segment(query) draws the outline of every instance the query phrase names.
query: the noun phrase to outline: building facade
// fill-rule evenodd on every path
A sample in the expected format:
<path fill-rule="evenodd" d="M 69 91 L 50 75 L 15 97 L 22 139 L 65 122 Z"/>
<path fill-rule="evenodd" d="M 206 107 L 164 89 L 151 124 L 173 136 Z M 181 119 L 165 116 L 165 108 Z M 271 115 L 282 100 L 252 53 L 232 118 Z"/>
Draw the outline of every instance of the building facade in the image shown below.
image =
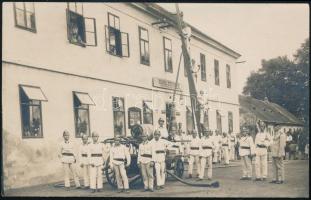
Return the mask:
<path fill-rule="evenodd" d="M 19 3 L 7 2 L 3 4 L 2 40 L 3 44 L 2 76 L 3 146 L 3 177 L 5 189 L 14 188 L 62 180 L 62 166 L 57 156 L 64 129 L 71 133 L 71 139 L 79 145 L 82 132 L 88 134 L 94 131 L 98 132 L 101 140 L 112 137 L 116 134 L 130 135 L 130 126 L 136 123 L 147 124 L 156 127 L 159 116 L 166 120 L 170 103 L 172 99 L 179 62 L 181 63 L 176 97 L 177 101 L 177 122 L 182 122 L 184 131 L 192 129 L 188 83 L 181 57 L 181 44 L 180 37 L 172 27 L 162 29 L 152 24 L 170 13 L 155 4 L 136 3 Z M 208 96 L 209 107 L 204 124 L 213 130 L 220 129 L 224 132 L 239 132 L 239 102 L 236 81 L 238 76 L 235 63 L 239 54 L 204 34 L 192 26 L 191 53 L 195 66 L 200 65 L 196 78 L 197 91 L 203 90 Z"/>

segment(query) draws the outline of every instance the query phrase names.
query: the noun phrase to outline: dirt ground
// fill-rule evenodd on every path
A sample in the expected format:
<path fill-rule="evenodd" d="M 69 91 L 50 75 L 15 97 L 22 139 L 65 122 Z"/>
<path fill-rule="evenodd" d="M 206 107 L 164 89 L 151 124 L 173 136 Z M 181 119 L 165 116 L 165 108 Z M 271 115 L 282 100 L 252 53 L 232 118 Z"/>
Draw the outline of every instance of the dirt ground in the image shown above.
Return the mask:
<path fill-rule="evenodd" d="M 213 169 L 213 181 L 220 181 L 220 188 L 213 188 L 191 187 L 170 178 L 166 182 L 165 188 L 163 190 L 152 192 L 142 192 L 142 188 L 132 189 L 129 194 L 121 193 L 116 193 L 109 184 L 104 184 L 104 188 L 102 192 L 96 193 L 91 193 L 90 190 L 76 189 L 73 188 L 69 191 L 65 191 L 64 188 L 57 188 L 52 184 L 16 189 L 5 191 L 5 196 L 85 196 L 122 197 L 305 197 L 309 197 L 309 160 L 291 160 L 285 162 L 285 184 L 270 184 L 272 177 L 272 170 L 271 163 L 269 163 L 268 168 L 269 171 L 268 180 L 264 182 L 244 181 L 239 180 L 241 173 L 241 168 L 238 161 L 230 167 L 222 167 Z M 196 182 L 195 180 L 186 179 L 187 181 Z M 206 179 L 202 182 L 208 182 Z"/>

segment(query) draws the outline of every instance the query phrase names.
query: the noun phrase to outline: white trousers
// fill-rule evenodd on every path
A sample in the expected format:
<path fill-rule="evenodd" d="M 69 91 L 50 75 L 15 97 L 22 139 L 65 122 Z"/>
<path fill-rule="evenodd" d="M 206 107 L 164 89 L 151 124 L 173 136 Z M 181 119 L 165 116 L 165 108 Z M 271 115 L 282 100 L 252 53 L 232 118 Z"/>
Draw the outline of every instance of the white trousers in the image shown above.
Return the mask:
<path fill-rule="evenodd" d="M 217 163 L 220 159 L 221 153 L 220 149 L 221 148 L 217 147 L 213 150 L 213 162 Z"/>
<path fill-rule="evenodd" d="M 120 165 L 113 164 L 113 166 L 115 174 L 117 181 L 118 189 L 129 189 L 129 187 L 128 178 L 126 173 L 125 166 L 124 164 L 120 164 Z"/>
<path fill-rule="evenodd" d="M 84 164 L 82 168 L 83 172 L 83 179 L 84 187 L 89 187 L 90 183 L 90 165 L 86 165 Z"/>
<path fill-rule="evenodd" d="M 199 155 L 190 155 L 189 161 L 189 165 L 188 174 L 191 175 L 192 175 L 194 163 L 195 162 L 197 169 L 197 174 L 199 175 L 201 167 L 200 169 L 200 160 Z"/>
<path fill-rule="evenodd" d="M 229 164 L 229 150 L 228 146 L 223 146 L 222 149 L 223 156 L 224 162 L 225 164 Z"/>
<path fill-rule="evenodd" d="M 155 162 L 155 166 L 156 176 L 157 186 L 163 186 L 165 183 L 165 163 L 164 161 L 162 162 Z"/>
<path fill-rule="evenodd" d="M 150 162 L 148 163 L 141 163 L 141 171 L 143 179 L 144 185 L 144 189 L 151 189 L 152 191 L 154 182 L 153 171 L 153 167 L 150 166 Z"/>
<path fill-rule="evenodd" d="M 256 178 L 267 178 L 268 171 L 267 162 L 267 154 L 263 155 L 256 155 L 255 166 Z"/>
<path fill-rule="evenodd" d="M 102 166 L 93 166 L 95 167 L 90 166 L 90 188 L 93 189 L 101 189 L 103 188 L 102 171 Z"/>
<path fill-rule="evenodd" d="M 241 156 L 242 169 L 243 177 L 248 177 L 248 178 L 252 177 L 252 166 L 251 161 L 248 155 L 244 156 Z"/>
<path fill-rule="evenodd" d="M 76 187 L 80 187 L 79 177 L 78 176 L 76 170 L 75 164 L 71 163 L 63 163 L 63 166 L 65 174 L 64 177 L 65 187 L 70 187 L 70 179 L 69 175 L 70 171 L 72 172 L 73 176 L 73 177 L 75 184 Z"/>
<path fill-rule="evenodd" d="M 200 162 L 200 169 L 199 178 L 202 179 L 204 178 L 205 169 L 206 163 L 207 161 L 208 166 L 207 173 L 207 177 L 211 179 L 212 177 L 212 156 L 207 156 L 209 157 L 201 157 Z"/>
<path fill-rule="evenodd" d="M 230 158 L 230 160 L 235 160 L 235 148 L 233 144 L 232 146 L 229 150 Z"/>

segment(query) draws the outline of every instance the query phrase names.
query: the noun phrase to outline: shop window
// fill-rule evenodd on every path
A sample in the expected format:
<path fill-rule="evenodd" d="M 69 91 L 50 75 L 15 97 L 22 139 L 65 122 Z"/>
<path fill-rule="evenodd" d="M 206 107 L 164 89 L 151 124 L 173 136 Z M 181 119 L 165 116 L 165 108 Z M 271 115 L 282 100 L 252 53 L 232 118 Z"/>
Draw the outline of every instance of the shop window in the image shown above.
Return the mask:
<path fill-rule="evenodd" d="M 40 87 L 32 86 L 19 85 L 20 102 L 21 110 L 22 133 L 22 138 L 42 138 L 43 136 L 42 123 L 42 111 L 41 102 L 43 101 L 47 101 L 47 99 L 44 94 Z"/>
<path fill-rule="evenodd" d="M 133 125 L 138 124 L 142 124 L 141 121 L 141 109 L 136 107 L 132 107 L 128 109 L 128 128 L 131 128 Z"/>
<path fill-rule="evenodd" d="M 150 65 L 150 61 L 149 44 L 149 39 L 148 30 L 144 28 L 140 27 L 139 28 L 139 34 L 140 52 L 140 63 L 146 65 Z"/>
<path fill-rule="evenodd" d="M 232 133 L 233 131 L 233 113 L 229 111 L 228 114 L 228 125 L 229 133 Z"/>
<path fill-rule="evenodd" d="M 15 19 L 15 26 L 23 29 L 28 30 L 32 32 L 36 32 L 35 10 L 34 6 L 34 2 L 14 2 L 13 4 Z"/>
<path fill-rule="evenodd" d="M 219 72 L 219 61 L 218 60 L 214 60 L 214 71 L 215 81 L 215 85 L 219 85 L 218 86 L 220 85 Z"/>
<path fill-rule="evenodd" d="M 95 105 L 94 101 L 91 98 L 88 93 L 77 92 L 73 92 L 74 111 L 75 127 L 75 134 L 77 138 L 83 137 L 82 136 L 83 134 L 90 135 L 90 126 L 89 109 L 89 105 Z"/>
<path fill-rule="evenodd" d="M 231 78 L 230 65 L 226 65 L 226 74 L 227 84 L 227 88 L 231 88 Z"/>
<path fill-rule="evenodd" d="M 150 101 L 143 101 L 143 123 L 146 124 L 153 124 L 153 117 L 152 102 Z"/>
<path fill-rule="evenodd" d="M 216 115 L 217 129 L 219 131 L 222 133 L 222 122 L 221 115 L 219 110 L 216 110 Z"/>
<path fill-rule="evenodd" d="M 165 72 L 171 72 L 171 73 L 173 72 L 172 59 L 172 44 L 171 40 L 165 37 L 163 37 L 164 53 Z"/>
<path fill-rule="evenodd" d="M 201 79 L 202 81 L 206 81 L 206 64 L 205 55 L 204 54 L 200 54 L 201 69 Z"/>
<path fill-rule="evenodd" d="M 114 135 L 120 135 L 124 136 L 126 135 L 125 128 L 125 113 L 124 98 L 118 97 L 112 97 L 113 118 Z"/>
<path fill-rule="evenodd" d="M 67 16 L 67 34 L 69 42 L 83 47 L 88 46 L 97 46 L 96 24 L 96 19 L 94 18 L 84 17 L 83 14 L 83 5 L 82 3 L 78 3 L 70 2 L 71 3 L 67 3 L 67 8 L 66 12 Z"/>
<path fill-rule="evenodd" d="M 120 22 L 119 17 L 110 13 L 108 13 L 108 26 L 105 26 L 105 27 L 106 49 L 109 54 L 122 57 L 129 57 L 129 34 L 124 32 L 120 32 Z"/>

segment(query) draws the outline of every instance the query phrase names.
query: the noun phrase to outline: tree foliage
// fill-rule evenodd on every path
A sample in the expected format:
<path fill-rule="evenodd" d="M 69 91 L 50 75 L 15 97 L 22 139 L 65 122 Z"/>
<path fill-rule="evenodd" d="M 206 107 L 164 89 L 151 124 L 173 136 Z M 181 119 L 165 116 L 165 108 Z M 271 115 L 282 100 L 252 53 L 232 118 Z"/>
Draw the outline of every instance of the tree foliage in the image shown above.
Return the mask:
<path fill-rule="evenodd" d="M 248 77 L 246 85 L 243 90 L 243 94 L 252 96 L 254 98 L 263 100 L 266 96 L 270 101 L 276 103 L 285 108 L 296 116 L 304 121 L 308 126 L 309 118 L 309 38 L 304 42 L 294 55 L 294 60 L 290 60 L 285 56 L 275 58 L 268 60 L 262 60 L 262 67 L 257 72 L 253 73 Z"/>

